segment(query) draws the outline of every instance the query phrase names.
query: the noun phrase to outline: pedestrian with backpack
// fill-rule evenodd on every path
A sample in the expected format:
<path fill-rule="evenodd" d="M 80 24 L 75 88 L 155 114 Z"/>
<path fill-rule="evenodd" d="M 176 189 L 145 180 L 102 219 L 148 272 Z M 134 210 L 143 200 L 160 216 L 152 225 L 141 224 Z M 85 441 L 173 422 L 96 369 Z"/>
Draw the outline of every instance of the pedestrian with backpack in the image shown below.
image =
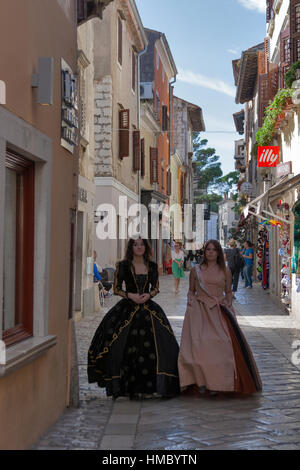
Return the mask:
<path fill-rule="evenodd" d="M 235 299 L 235 292 L 237 291 L 240 273 L 245 264 L 242 256 L 239 249 L 238 249 L 236 241 L 233 239 L 229 239 L 229 248 L 225 250 L 225 256 L 227 263 L 232 275 L 232 290 Z"/>

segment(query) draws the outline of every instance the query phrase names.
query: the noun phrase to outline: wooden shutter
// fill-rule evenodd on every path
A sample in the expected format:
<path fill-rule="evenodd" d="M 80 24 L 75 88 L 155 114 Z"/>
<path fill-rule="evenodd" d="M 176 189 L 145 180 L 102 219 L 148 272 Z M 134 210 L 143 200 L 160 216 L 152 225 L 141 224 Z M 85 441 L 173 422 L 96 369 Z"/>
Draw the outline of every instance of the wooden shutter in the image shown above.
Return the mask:
<path fill-rule="evenodd" d="M 265 52 L 261 51 L 259 51 L 258 54 L 258 75 L 262 75 L 261 74 L 267 73 L 266 67 L 266 63 Z"/>
<path fill-rule="evenodd" d="M 290 57 L 291 59 L 290 40 L 290 29 L 289 26 L 286 30 L 280 33 L 280 87 L 283 88 L 285 87 L 284 76 L 285 74 L 288 70 L 290 66 L 291 62 Z"/>
<path fill-rule="evenodd" d="M 166 105 L 162 106 L 162 131 L 168 131 L 168 109 Z"/>
<path fill-rule="evenodd" d="M 169 196 L 171 195 L 172 185 L 172 174 L 170 170 L 168 170 L 167 175 L 167 195 Z"/>
<path fill-rule="evenodd" d="M 144 138 L 142 139 L 141 140 L 141 177 L 144 177 L 145 175 L 145 142 Z"/>
<path fill-rule="evenodd" d="M 118 61 L 121 66 L 122 64 L 122 28 L 122 21 L 120 17 L 118 17 Z"/>
<path fill-rule="evenodd" d="M 184 174 L 182 174 L 181 177 L 180 185 L 180 189 L 181 195 L 180 193 L 181 199 L 181 204 L 185 203 L 184 202 Z"/>
<path fill-rule="evenodd" d="M 141 157 L 140 131 L 138 130 L 134 130 L 133 133 L 133 171 L 135 172 L 140 170 L 140 155 Z"/>
<path fill-rule="evenodd" d="M 269 101 L 269 85 L 268 74 L 265 73 L 258 76 L 259 104 L 258 122 L 258 126 L 261 127 L 263 123 L 265 110 L 268 105 Z"/>
<path fill-rule="evenodd" d="M 119 113 L 119 158 L 129 157 L 129 109 L 126 110 L 120 110 Z"/>
<path fill-rule="evenodd" d="M 279 68 L 278 64 L 269 63 L 269 91 L 268 93 L 270 102 L 271 100 L 272 102 L 278 90 L 279 86 Z"/>
<path fill-rule="evenodd" d="M 158 152 L 157 148 L 152 148 L 151 146 L 150 151 L 150 182 L 151 184 L 159 182 L 158 181 Z"/>
<path fill-rule="evenodd" d="M 290 46 L 291 50 L 291 64 L 299 60 L 300 60 L 300 11 L 296 12 L 296 7 L 300 5 L 300 0 L 290 0 L 290 38 L 291 42 Z"/>

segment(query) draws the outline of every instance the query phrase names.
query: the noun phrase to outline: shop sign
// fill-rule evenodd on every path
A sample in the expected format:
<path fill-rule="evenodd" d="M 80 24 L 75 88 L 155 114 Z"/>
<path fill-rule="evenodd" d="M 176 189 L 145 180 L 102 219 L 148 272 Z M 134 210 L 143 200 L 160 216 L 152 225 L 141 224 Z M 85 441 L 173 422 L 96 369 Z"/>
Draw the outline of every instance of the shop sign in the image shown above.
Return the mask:
<path fill-rule="evenodd" d="M 72 70 L 66 62 L 61 58 L 62 93 L 61 127 L 61 145 L 68 149 L 72 154 L 74 151 L 74 147 L 78 145 L 78 130 L 79 126 L 78 117 L 78 99 L 77 80 Z"/>
<path fill-rule="evenodd" d="M 266 168 L 276 167 L 279 163 L 279 146 L 265 146 L 263 147 L 258 147 L 258 166 L 259 168 L 268 167 Z"/>
<path fill-rule="evenodd" d="M 78 196 L 78 197 L 81 202 L 87 203 L 88 201 L 87 196 L 88 198 L 87 194 L 87 190 L 84 189 L 79 187 Z"/>
<path fill-rule="evenodd" d="M 4 81 L 0 80 L 0 105 L 5 105 L 6 103 L 6 86 Z"/>
<path fill-rule="evenodd" d="M 292 162 L 290 161 L 288 162 L 281 163 L 277 166 L 276 171 L 276 178 L 280 179 L 281 178 L 292 173 Z"/>
<path fill-rule="evenodd" d="M 241 191 L 243 194 L 251 196 L 252 194 L 253 187 L 251 183 L 248 182 L 244 182 L 241 186 Z"/>

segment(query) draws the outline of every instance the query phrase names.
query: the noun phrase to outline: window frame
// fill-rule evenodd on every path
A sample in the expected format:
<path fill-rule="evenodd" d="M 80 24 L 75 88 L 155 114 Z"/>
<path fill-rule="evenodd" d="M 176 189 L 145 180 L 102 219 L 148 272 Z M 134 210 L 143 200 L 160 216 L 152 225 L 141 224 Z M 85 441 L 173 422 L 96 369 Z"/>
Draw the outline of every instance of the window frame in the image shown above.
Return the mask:
<path fill-rule="evenodd" d="M 4 219 L 5 203 L 5 166 L 6 148 L 8 147 L 35 163 L 35 219 L 34 242 L 34 285 L 33 308 L 33 336 L 6 348 L 6 360 L 4 364 L 0 364 L 0 379 L 17 370 L 45 354 L 57 344 L 57 338 L 55 334 L 49 334 L 49 324 L 50 272 L 51 240 L 51 221 L 52 217 L 51 210 L 53 145 L 51 138 L 6 109 L 0 106 L 0 220 Z M 3 307 L 4 232 L 0 227 L 0 338 L 2 341 Z"/>
<path fill-rule="evenodd" d="M 20 322 L 13 327 L 2 331 L 2 338 L 6 346 L 10 346 L 32 336 L 33 336 L 33 299 L 34 277 L 34 221 L 35 211 L 34 196 L 35 198 L 34 181 L 34 162 L 26 159 L 17 153 L 6 148 L 5 167 L 17 173 L 17 180 L 20 180 L 20 176 L 24 176 L 24 193 L 23 216 L 22 241 L 20 238 L 20 216 L 20 183 L 17 182 L 17 190 L 16 225 L 16 269 L 15 292 L 15 320 L 17 323 L 17 310 L 20 309 Z M 18 272 L 18 266 L 22 266 L 21 272 Z M 20 243 L 24 247 L 20 251 Z"/>

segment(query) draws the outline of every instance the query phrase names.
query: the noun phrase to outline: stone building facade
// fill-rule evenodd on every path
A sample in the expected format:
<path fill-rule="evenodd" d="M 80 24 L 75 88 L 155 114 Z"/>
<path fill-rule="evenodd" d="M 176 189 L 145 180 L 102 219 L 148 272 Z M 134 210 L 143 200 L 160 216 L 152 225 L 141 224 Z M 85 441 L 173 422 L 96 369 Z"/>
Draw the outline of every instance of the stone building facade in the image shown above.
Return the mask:
<path fill-rule="evenodd" d="M 134 0 L 116 0 L 105 9 L 101 24 L 94 22 L 94 102 L 95 158 L 94 164 L 95 172 L 95 240 L 94 245 L 98 255 L 98 261 L 101 266 L 114 266 L 117 260 L 123 258 L 127 237 L 131 234 L 130 230 L 131 224 L 130 207 L 139 202 L 140 184 L 140 171 L 138 157 L 140 145 L 139 122 L 139 88 L 138 84 L 139 56 L 146 48 L 148 41 Z M 111 209 L 116 228 L 107 239 L 100 235 L 99 227 Z"/>

